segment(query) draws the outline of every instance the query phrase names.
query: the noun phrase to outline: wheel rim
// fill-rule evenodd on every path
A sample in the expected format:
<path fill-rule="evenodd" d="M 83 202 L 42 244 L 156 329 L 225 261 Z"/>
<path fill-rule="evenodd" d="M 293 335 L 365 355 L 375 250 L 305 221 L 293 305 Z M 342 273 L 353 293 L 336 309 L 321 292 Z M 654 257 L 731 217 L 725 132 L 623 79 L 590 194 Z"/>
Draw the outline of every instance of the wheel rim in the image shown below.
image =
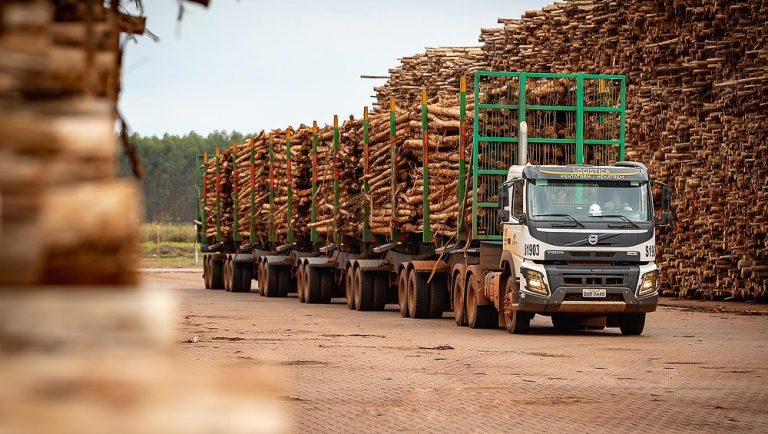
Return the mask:
<path fill-rule="evenodd" d="M 231 264 L 228 258 L 224 260 L 224 274 L 224 286 L 225 291 L 230 291 L 231 289 Z"/>
<path fill-rule="evenodd" d="M 354 286 L 355 280 L 353 272 L 351 267 L 346 269 L 345 278 L 345 289 L 347 301 L 347 304 L 350 309 L 354 308 L 355 304 L 355 295 Z"/>
<path fill-rule="evenodd" d="M 457 275 L 454 281 L 453 301 L 454 311 L 454 315 L 457 325 L 464 325 L 466 322 L 466 311 L 463 282 Z"/>
<path fill-rule="evenodd" d="M 407 284 L 407 302 L 409 317 L 411 318 L 415 318 L 415 278 L 416 278 L 415 274 L 412 270 L 408 275 Z"/>
<path fill-rule="evenodd" d="M 355 307 L 355 311 L 356 310 L 360 311 L 362 302 L 361 297 L 361 283 L 362 273 L 359 268 L 355 270 L 354 276 L 353 293 Z"/>
<path fill-rule="evenodd" d="M 400 306 L 400 311 L 402 316 L 408 316 L 408 282 L 406 274 L 404 270 L 400 272 L 398 280 L 398 302 Z"/>
<path fill-rule="evenodd" d="M 297 269 L 297 292 L 299 301 L 303 303 L 306 302 L 305 293 L 305 284 L 304 275 L 305 267 L 302 262 Z"/>
<path fill-rule="evenodd" d="M 476 312 L 476 303 L 473 285 L 471 279 L 466 287 L 466 316 L 468 324 L 472 324 L 475 322 Z"/>

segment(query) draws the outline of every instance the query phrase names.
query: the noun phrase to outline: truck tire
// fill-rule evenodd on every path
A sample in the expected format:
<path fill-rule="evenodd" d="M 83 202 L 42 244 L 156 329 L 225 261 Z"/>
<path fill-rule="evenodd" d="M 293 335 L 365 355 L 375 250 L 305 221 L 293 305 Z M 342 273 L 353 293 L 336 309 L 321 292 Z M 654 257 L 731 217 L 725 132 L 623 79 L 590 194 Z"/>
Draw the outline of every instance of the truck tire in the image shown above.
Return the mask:
<path fill-rule="evenodd" d="M 492 305 L 479 305 L 477 298 L 477 282 L 474 276 L 470 276 L 468 283 L 466 293 L 466 301 L 467 325 L 471 328 L 491 328 L 494 324 L 495 316 L 496 312 Z"/>
<path fill-rule="evenodd" d="M 513 293 L 516 289 L 514 276 L 510 276 L 507 280 L 505 289 L 504 308 L 505 329 L 511 334 L 524 334 L 528 332 L 531 320 L 533 315 L 528 312 L 523 312 L 516 309 L 512 306 L 512 297 Z"/>
<path fill-rule="evenodd" d="M 376 311 L 382 311 L 385 309 L 387 296 L 388 284 L 388 274 L 383 272 L 379 272 L 374 274 L 373 275 L 373 304 L 372 309 Z"/>
<path fill-rule="evenodd" d="M 307 303 L 314 304 L 321 303 L 322 287 L 320 272 L 321 270 L 307 266 L 305 269 L 306 277 L 307 275 L 305 290 L 305 302 Z"/>
<path fill-rule="evenodd" d="M 355 291 L 355 279 L 354 270 L 352 266 L 348 266 L 345 272 L 345 290 L 347 306 L 350 310 L 355 310 L 355 299 L 354 295 Z"/>
<path fill-rule="evenodd" d="M 452 294 L 453 298 L 453 306 L 454 318 L 457 326 L 467 326 L 466 311 L 466 305 L 464 283 L 463 277 L 459 274 L 454 278 Z"/>
<path fill-rule="evenodd" d="M 251 288 L 251 281 L 253 277 L 253 264 L 249 262 L 235 262 L 234 260 L 230 262 L 230 271 L 232 275 L 230 290 L 232 292 L 250 292 Z"/>
<path fill-rule="evenodd" d="M 429 284 L 429 318 L 442 318 L 446 303 L 446 276 L 443 274 L 435 274 Z"/>
<path fill-rule="evenodd" d="M 288 294 L 295 291 L 295 280 L 292 274 L 292 267 L 288 266 L 282 266 L 280 267 L 276 267 L 278 272 L 279 278 L 279 287 L 278 297 L 287 297 Z"/>
<path fill-rule="evenodd" d="M 206 289 L 211 289 L 210 274 L 211 274 L 210 265 L 209 255 L 205 254 L 203 257 L 204 261 L 203 274 L 204 285 Z"/>
<path fill-rule="evenodd" d="M 211 258 L 211 289 L 224 289 L 224 277 L 223 275 L 224 261 L 220 260 L 216 260 L 215 258 Z"/>
<path fill-rule="evenodd" d="M 321 286 L 320 297 L 320 302 L 324 304 L 330 304 L 332 299 L 336 288 L 334 276 L 334 269 L 322 268 L 324 269 L 320 269 L 320 282 Z"/>
<path fill-rule="evenodd" d="M 644 313 L 632 313 L 619 316 L 619 325 L 622 335 L 641 335 L 643 332 L 646 314 Z"/>
<path fill-rule="evenodd" d="M 408 310 L 410 318 L 427 318 L 430 314 L 430 307 L 429 303 L 430 299 L 430 291 L 427 284 L 428 274 L 426 273 L 418 273 L 414 270 L 410 271 L 408 281 Z"/>
<path fill-rule="evenodd" d="M 265 281 L 264 295 L 267 297 L 277 297 L 281 296 L 280 285 L 280 269 L 274 266 L 270 266 L 267 262 L 263 264 L 264 274 L 264 283 Z"/>
<path fill-rule="evenodd" d="M 355 300 L 355 309 L 359 311 L 368 311 L 373 309 L 373 278 L 372 273 L 365 272 L 358 267 L 355 272 L 355 292 L 354 296 Z"/>
<path fill-rule="evenodd" d="M 267 279 L 266 278 L 265 264 L 260 260 L 258 260 L 257 265 L 258 284 L 259 294 L 262 296 L 266 296 Z"/>
<path fill-rule="evenodd" d="M 224 289 L 227 293 L 231 291 L 232 281 L 232 277 L 231 262 L 228 256 L 223 263 L 223 275 Z"/>
<path fill-rule="evenodd" d="M 408 276 L 405 268 L 403 268 L 398 276 L 398 300 L 399 308 L 401 316 L 405 318 L 409 316 L 408 301 Z"/>
<path fill-rule="evenodd" d="M 306 269 L 305 264 L 300 263 L 297 269 L 297 292 L 298 298 L 300 303 L 306 303 L 306 286 L 307 282 Z"/>

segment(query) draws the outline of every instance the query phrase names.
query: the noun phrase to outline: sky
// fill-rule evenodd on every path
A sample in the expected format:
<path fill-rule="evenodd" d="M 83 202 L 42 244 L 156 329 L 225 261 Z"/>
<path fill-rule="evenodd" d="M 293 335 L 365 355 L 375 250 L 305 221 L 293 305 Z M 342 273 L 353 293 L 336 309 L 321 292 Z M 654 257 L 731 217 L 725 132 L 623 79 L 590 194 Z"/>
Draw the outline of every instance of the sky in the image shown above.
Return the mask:
<path fill-rule="evenodd" d="M 182 134 L 192 131 L 205 135 L 214 130 L 235 130 L 246 133 L 316 121 L 320 124 L 332 123 L 333 114 L 362 116 L 363 106 L 373 104 L 374 87 L 385 80 L 360 79 L 360 75 L 386 75 L 388 69 L 398 65 L 398 58 L 419 53 L 426 47 L 478 45 L 479 29 L 498 27 L 497 18 L 518 18 L 527 10 L 538 9 L 553 2 L 549 0 L 410 0 L 346 0 L 312 1 L 213 0 L 207 9 L 185 2 L 183 20 L 177 23 L 178 0 L 144 0 L 147 28 L 161 39 L 157 43 L 145 35 L 127 42 L 123 64 L 123 79 L 120 108 L 132 131 L 145 135 Z"/>

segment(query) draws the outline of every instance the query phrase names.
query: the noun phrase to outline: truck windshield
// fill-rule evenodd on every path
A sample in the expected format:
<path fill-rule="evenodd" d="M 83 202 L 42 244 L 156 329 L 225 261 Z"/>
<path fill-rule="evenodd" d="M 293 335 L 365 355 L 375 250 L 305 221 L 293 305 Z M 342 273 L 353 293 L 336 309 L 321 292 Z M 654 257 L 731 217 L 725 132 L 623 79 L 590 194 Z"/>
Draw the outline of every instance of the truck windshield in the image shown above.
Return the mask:
<path fill-rule="evenodd" d="M 529 182 L 528 195 L 528 216 L 536 220 L 573 218 L 585 221 L 613 218 L 623 220 L 646 222 L 651 220 L 652 214 L 649 198 L 648 183 L 637 181 L 565 181 L 536 179 Z"/>

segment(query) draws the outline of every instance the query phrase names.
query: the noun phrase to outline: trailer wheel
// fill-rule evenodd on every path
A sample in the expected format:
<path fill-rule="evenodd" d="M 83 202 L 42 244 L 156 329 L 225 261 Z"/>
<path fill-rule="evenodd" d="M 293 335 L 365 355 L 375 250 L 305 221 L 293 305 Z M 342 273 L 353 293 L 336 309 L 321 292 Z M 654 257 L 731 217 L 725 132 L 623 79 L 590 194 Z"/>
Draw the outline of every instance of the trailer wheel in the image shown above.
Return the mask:
<path fill-rule="evenodd" d="M 259 258 L 257 264 L 258 284 L 259 294 L 262 296 L 266 296 L 266 291 L 267 281 L 266 277 L 265 264 Z"/>
<path fill-rule="evenodd" d="M 291 289 L 295 288 L 295 280 L 292 275 L 292 267 L 288 266 L 281 266 L 279 267 L 275 267 L 278 275 L 279 280 L 278 289 L 278 297 L 287 297 L 288 293 L 293 292 Z"/>
<path fill-rule="evenodd" d="M 454 279 L 453 284 L 453 304 L 454 318 L 457 326 L 465 326 L 467 325 L 464 281 L 461 275 L 457 275 Z"/>
<path fill-rule="evenodd" d="M 223 263 L 223 276 L 224 290 L 228 293 L 231 289 L 232 279 L 231 264 L 229 258 L 230 257 L 226 257 Z"/>
<path fill-rule="evenodd" d="M 629 314 L 624 314 L 619 316 L 619 326 L 621 331 L 623 335 L 641 335 L 643 332 L 646 314 L 644 313 L 633 313 Z"/>
<path fill-rule="evenodd" d="M 388 285 L 388 274 L 384 272 L 379 272 L 374 274 L 373 275 L 373 310 L 378 311 L 383 311 L 386 305 Z"/>
<path fill-rule="evenodd" d="M 425 273 L 418 273 L 414 270 L 411 270 L 408 281 L 408 310 L 410 318 L 426 318 L 430 316 L 429 305 L 430 292 L 427 283 L 428 275 Z"/>
<path fill-rule="evenodd" d="M 519 311 L 512 306 L 512 296 L 515 289 L 516 282 L 513 276 L 510 276 L 507 280 L 505 289 L 504 308 L 504 315 L 506 330 L 511 334 L 523 334 L 527 333 L 533 315 L 531 313 Z"/>
<path fill-rule="evenodd" d="M 355 309 L 359 311 L 370 311 L 373 307 L 373 277 L 371 273 L 365 272 L 360 268 L 357 268 L 355 272 L 355 289 L 354 293 L 355 305 Z"/>
<path fill-rule="evenodd" d="M 346 295 L 347 307 L 352 310 L 355 309 L 355 278 L 352 266 L 348 266 L 345 272 L 345 291 Z"/>
<path fill-rule="evenodd" d="M 320 269 L 320 285 L 321 289 L 320 294 L 320 302 L 326 304 L 330 304 L 332 299 L 335 291 L 334 269 Z"/>
<path fill-rule="evenodd" d="M 466 303 L 467 323 L 470 328 L 489 328 L 494 325 L 495 315 L 495 309 L 489 305 L 479 305 L 477 296 L 478 284 L 474 276 L 471 276 L 468 282 L 467 288 Z"/>
<path fill-rule="evenodd" d="M 274 266 L 270 266 L 267 262 L 263 264 L 264 272 L 264 278 L 265 282 L 264 295 L 267 297 L 277 297 L 281 296 L 280 289 L 280 269 Z"/>
<path fill-rule="evenodd" d="M 224 261 L 211 258 L 211 289 L 224 289 L 224 277 L 223 275 Z"/>
<path fill-rule="evenodd" d="M 297 292 L 298 298 L 301 303 L 306 303 L 305 292 L 306 278 L 305 273 L 306 269 L 305 268 L 305 264 L 300 263 L 297 269 Z"/>
<path fill-rule="evenodd" d="M 313 304 L 320 303 L 321 299 L 322 282 L 321 281 L 320 270 L 307 266 L 305 270 L 307 278 L 306 283 L 305 302 Z"/>
<path fill-rule="evenodd" d="M 205 254 L 203 257 L 204 261 L 203 271 L 203 275 L 204 285 L 206 289 L 211 289 L 210 278 L 211 271 L 210 270 L 210 266 L 209 255 Z"/>
<path fill-rule="evenodd" d="M 435 274 L 429 284 L 429 318 L 441 318 L 445 309 L 446 299 L 446 276 L 443 274 Z"/>
<path fill-rule="evenodd" d="M 253 277 L 253 264 L 249 262 L 235 262 L 233 259 L 230 263 L 230 271 L 231 275 L 230 292 L 249 292 L 251 288 L 251 281 Z"/>
<path fill-rule="evenodd" d="M 398 303 L 400 308 L 400 312 L 402 317 L 409 317 L 408 300 L 408 277 L 407 272 L 404 267 L 398 275 Z"/>

